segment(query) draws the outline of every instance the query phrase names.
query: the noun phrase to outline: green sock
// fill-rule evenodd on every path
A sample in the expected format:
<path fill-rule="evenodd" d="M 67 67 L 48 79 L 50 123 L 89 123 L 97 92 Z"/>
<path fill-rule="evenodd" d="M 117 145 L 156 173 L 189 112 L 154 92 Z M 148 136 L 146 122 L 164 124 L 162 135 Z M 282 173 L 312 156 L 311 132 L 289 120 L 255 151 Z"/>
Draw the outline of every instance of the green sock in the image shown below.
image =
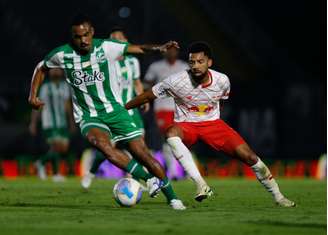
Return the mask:
<path fill-rule="evenodd" d="M 168 204 L 171 200 L 176 199 L 177 199 L 177 197 L 170 182 L 166 176 L 163 180 L 164 185 L 161 189 L 161 190 L 165 196 L 168 202 Z"/>
<path fill-rule="evenodd" d="M 142 180 L 146 181 L 151 178 L 154 177 L 149 173 L 148 173 L 144 170 L 142 165 L 139 164 L 136 160 L 132 159 L 131 160 L 128 164 L 126 168 L 126 171 L 132 175 L 136 180 L 142 179 Z"/>
<path fill-rule="evenodd" d="M 97 171 L 102 162 L 106 160 L 106 158 L 102 153 L 97 150 L 95 152 L 95 158 L 92 164 L 90 171 L 92 174 L 96 174 Z"/>

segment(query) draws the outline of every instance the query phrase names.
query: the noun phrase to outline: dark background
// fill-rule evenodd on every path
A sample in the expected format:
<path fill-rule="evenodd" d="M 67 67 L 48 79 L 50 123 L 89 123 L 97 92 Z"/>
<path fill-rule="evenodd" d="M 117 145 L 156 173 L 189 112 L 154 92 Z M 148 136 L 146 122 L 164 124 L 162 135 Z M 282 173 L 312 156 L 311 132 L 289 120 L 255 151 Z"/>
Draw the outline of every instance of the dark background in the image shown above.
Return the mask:
<path fill-rule="evenodd" d="M 32 1 L 0 0 L 1 49 L 0 122 L 0 157 L 7 157 L 15 153 L 25 151 L 23 145 L 29 143 L 30 139 L 27 133 L 30 111 L 27 101 L 30 80 L 35 66 L 52 49 L 68 41 L 70 20 L 79 11 L 85 12 L 93 19 L 97 37 L 107 37 L 111 28 L 115 25 L 126 27 L 131 43 L 162 43 L 172 39 L 178 41 L 181 46 L 181 58 L 186 59 L 185 50 L 189 43 L 196 40 L 208 41 L 213 48 L 215 63 L 213 68 L 228 75 L 232 85 L 231 96 L 222 114 L 222 118 L 242 134 L 249 143 L 259 154 L 274 158 L 316 158 L 322 153 L 326 153 L 326 125 L 327 121 L 326 108 L 326 64 L 326 28 L 326 1 L 285 1 L 281 0 L 265 1 L 220 0 L 160 1 L 143 0 L 133 1 L 88 0 L 82 1 L 67 1 L 59 0 L 50 2 Z M 161 144 L 155 136 L 159 133 L 154 126 L 152 112 L 145 116 L 148 133 L 147 139 L 152 148 L 159 149 Z M 149 64 L 160 57 L 159 55 L 140 56 L 143 75 Z M 201 147 L 205 153 L 209 148 Z"/>

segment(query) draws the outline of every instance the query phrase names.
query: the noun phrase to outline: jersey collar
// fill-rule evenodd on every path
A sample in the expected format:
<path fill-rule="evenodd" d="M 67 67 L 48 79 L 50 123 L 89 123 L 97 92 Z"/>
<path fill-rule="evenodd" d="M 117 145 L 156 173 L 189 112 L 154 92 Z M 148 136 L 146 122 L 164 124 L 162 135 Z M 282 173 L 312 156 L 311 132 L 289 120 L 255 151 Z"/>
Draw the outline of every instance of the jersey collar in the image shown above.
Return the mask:
<path fill-rule="evenodd" d="M 212 75 L 210 71 L 208 71 L 208 75 L 210 79 L 210 81 L 209 82 L 205 84 L 201 84 L 201 87 L 204 88 L 208 87 L 212 84 L 213 78 L 212 80 Z"/>

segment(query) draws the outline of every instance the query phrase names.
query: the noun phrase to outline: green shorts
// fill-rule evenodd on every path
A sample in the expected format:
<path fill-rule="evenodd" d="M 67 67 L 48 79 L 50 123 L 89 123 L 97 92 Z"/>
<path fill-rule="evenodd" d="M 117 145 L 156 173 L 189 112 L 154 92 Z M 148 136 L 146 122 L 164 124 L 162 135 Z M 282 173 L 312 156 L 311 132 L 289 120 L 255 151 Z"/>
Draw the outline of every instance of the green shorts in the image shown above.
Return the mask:
<path fill-rule="evenodd" d="M 139 130 L 141 130 L 144 134 L 145 130 L 144 132 L 144 126 L 142 118 L 140 113 L 138 109 L 133 109 L 132 111 L 132 115 L 131 112 L 128 111 L 134 122 Z"/>
<path fill-rule="evenodd" d="M 123 109 L 116 112 L 111 113 L 106 115 L 94 117 L 84 117 L 80 123 L 80 127 L 82 135 L 86 136 L 88 132 L 91 128 L 97 128 L 105 131 L 109 133 L 113 142 L 124 141 L 128 141 L 140 137 L 143 133 L 137 126 L 134 122 L 132 118 L 125 109 Z"/>
<path fill-rule="evenodd" d="M 68 142 L 69 140 L 69 134 L 67 128 L 51 128 L 47 129 L 44 129 L 43 131 L 43 135 L 45 136 L 47 143 L 51 143 L 55 141 Z"/>

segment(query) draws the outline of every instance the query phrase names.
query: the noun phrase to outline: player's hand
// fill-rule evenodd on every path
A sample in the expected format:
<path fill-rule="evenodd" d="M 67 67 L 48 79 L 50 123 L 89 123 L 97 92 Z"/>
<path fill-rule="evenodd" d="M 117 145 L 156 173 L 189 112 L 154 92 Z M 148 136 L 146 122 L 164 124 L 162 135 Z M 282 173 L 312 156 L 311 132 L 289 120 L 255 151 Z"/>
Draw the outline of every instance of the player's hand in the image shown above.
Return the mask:
<path fill-rule="evenodd" d="M 159 52 L 166 52 L 169 48 L 173 47 L 178 49 L 180 48 L 178 43 L 175 41 L 170 41 L 166 43 L 161 46 L 160 46 L 159 50 L 161 51 Z"/>
<path fill-rule="evenodd" d="M 148 112 L 150 108 L 150 104 L 148 103 L 143 104 L 141 107 L 140 107 L 143 112 L 144 113 Z"/>
<path fill-rule="evenodd" d="M 39 110 L 40 109 L 44 106 L 44 102 L 43 102 L 37 97 L 29 97 L 29 101 L 28 99 L 30 105 L 31 105 L 33 109 Z"/>

